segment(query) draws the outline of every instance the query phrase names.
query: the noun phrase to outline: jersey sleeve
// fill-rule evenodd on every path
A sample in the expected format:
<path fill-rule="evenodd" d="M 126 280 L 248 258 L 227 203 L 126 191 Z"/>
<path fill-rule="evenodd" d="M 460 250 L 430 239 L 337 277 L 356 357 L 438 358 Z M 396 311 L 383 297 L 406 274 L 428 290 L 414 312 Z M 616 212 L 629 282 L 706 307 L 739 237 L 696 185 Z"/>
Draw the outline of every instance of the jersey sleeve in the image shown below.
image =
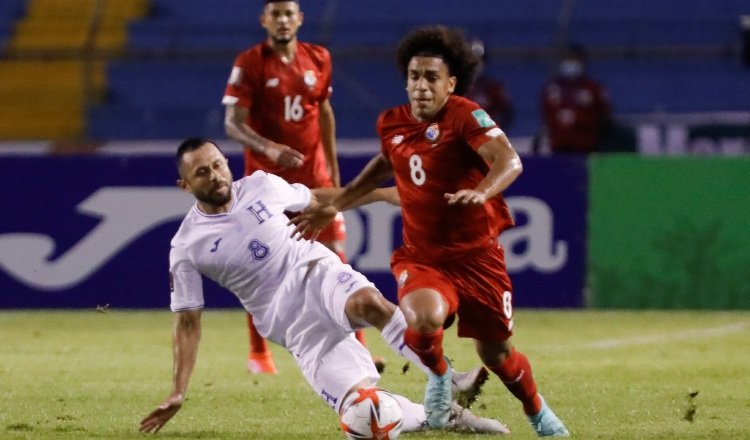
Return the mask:
<path fill-rule="evenodd" d="M 279 202 L 285 211 L 295 212 L 300 211 L 307 207 L 310 203 L 311 199 L 311 191 L 305 185 L 298 183 L 290 184 L 285 180 L 275 175 L 268 173 L 264 173 L 268 185 L 278 194 Z"/>
<path fill-rule="evenodd" d="M 203 308 L 204 304 L 202 278 L 200 274 L 187 257 L 185 250 L 178 246 L 173 246 L 170 252 L 170 309 L 174 312 Z"/>
<path fill-rule="evenodd" d="M 239 107 L 250 108 L 252 104 L 252 99 L 253 77 L 255 69 L 253 69 L 248 54 L 244 53 L 238 56 L 235 60 L 230 73 L 222 100 L 222 105 L 234 105 Z"/>
<path fill-rule="evenodd" d="M 494 138 L 504 133 L 486 111 L 476 104 L 471 101 L 466 100 L 455 110 L 456 123 L 459 127 L 463 138 L 472 148 L 476 150 L 482 145 Z"/>
<path fill-rule="evenodd" d="M 389 145 L 386 141 L 385 136 L 384 123 L 386 112 L 382 112 L 378 117 L 376 123 L 376 129 L 377 135 L 380 140 L 381 144 L 381 152 L 386 159 L 390 160 L 390 148 L 387 146 Z"/>

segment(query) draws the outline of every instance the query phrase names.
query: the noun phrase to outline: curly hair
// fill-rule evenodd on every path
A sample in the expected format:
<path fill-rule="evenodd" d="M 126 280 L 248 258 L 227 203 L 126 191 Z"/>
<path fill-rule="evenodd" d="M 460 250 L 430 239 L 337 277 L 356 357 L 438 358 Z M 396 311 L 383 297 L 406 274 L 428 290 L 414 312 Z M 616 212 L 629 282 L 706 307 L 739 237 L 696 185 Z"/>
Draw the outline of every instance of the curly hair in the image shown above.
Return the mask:
<path fill-rule="evenodd" d="M 442 59 L 448 68 L 449 74 L 456 77 L 457 81 L 454 93 L 461 96 L 468 91 L 478 72 L 478 67 L 481 61 L 471 50 L 461 30 L 444 26 L 427 26 L 414 29 L 401 40 L 397 47 L 396 59 L 399 70 L 406 79 L 408 75 L 408 64 L 414 56 L 438 57 Z"/>

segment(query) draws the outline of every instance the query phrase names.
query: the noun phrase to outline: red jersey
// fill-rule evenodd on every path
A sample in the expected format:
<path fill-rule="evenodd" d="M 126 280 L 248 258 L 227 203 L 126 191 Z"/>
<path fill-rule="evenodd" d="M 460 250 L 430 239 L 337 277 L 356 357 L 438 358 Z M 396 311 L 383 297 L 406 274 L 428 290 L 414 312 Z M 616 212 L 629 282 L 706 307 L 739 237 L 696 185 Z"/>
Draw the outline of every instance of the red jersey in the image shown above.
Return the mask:
<path fill-rule="evenodd" d="M 542 105 L 544 121 L 547 127 L 550 146 L 553 152 L 571 152 L 586 153 L 598 150 L 603 126 L 610 118 L 610 106 L 607 94 L 603 87 L 593 80 L 588 78 L 583 78 L 573 81 L 558 79 L 551 80 L 544 86 L 542 96 Z"/>
<path fill-rule="evenodd" d="M 331 58 L 328 50 L 320 46 L 297 41 L 297 51 L 293 60 L 286 64 L 265 41 L 237 55 L 222 101 L 225 105 L 229 104 L 250 109 L 247 124 L 260 135 L 275 142 L 288 145 L 305 155 L 301 168 L 282 168 L 275 165 L 263 155 L 254 154 L 249 148 L 245 149 L 245 174 L 248 175 L 257 170 L 263 170 L 279 176 L 292 183 L 301 183 L 311 188 L 332 186 L 332 180 L 327 170 L 318 121 L 320 103 L 328 99 L 331 93 Z"/>
<path fill-rule="evenodd" d="M 391 161 L 401 201 L 404 246 L 408 252 L 417 254 L 420 259 L 432 262 L 454 260 L 495 244 L 499 233 L 514 224 L 508 208 L 500 194 L 481 205 L 448 205 L 444 194 L 475 188 L 489 170 L 489 164 L 475 151 L 500 131 L 493 120 L 477 104 L 462 97 L 450 96 L 442 110 L 431 120 L 420 122 L 414 118 L 408 104 L 387 110 L 379 116 L 377 127 L 381 142 L 382 154 Z"/>

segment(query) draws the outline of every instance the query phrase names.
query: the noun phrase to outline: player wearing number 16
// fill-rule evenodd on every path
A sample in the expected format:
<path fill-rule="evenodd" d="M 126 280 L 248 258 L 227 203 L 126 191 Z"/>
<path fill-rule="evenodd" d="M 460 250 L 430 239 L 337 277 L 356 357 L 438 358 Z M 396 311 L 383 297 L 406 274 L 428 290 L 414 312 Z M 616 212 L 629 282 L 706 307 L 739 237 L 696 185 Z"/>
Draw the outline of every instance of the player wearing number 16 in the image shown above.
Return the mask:
<path fill-rule="evenodd" d="M 458 336 L 473 339 L 478 354 L 484 365 L 498 376 L 513 395 L 520 400 L 535 432 L 541 436 L 567 436 L 568 431 L 539 395 L 527 357 L 512 347 L 511 338 L 513 328 L 512 287 L 505 266 L 503 249 L 496 239 L 501 231 L 514 225 L 509 210 L 501 194 L 522 172 L 521 161 L 505 134 L 477 104 L 460 96 L 468 89 L 479 61 L 469 48 L 461 33 L 445 27 L 437 26 L 416 29 L 402 40 L 397 49 L 398 68 L 405 77 L 409 103 L 385 111 L 378 117 L 377 128 L 381 143 L 381 151 L 330 205 L 309 209 L 294 220 L 299 230 L 318 229 L 351 202 L 394 176 L 400 198 L 403 221 L 403 246 L 392 254 L 391 266 L 398 285 L 399 305 L 409 325 L 403 340 L 431 371 L 425 393 L 425 409 L 430 427 L 442 427 L 449 421 L 451 368 L 443 354 L 443 331 L 458 316 Z"/>
<path fill-rule="evenodd" d="M 334 112 L 330 103 L 332 67 L 329 51 L 324 47 L 297 40 L 297 32 L 305 20 L 298 1 L 281 1 L 267 0 L 259 19 L 268 36 L 266 40 L 240 53 L 235 59 L 222 102 L 225 107 L 225 127 L 227 136 L 244 145 L 244 175 L 249 175 L 259 170 L 277 175 L 291 183 L 300 183 L 310 188 L 338 187 L 340 182 L 336 151 Z M 251 345 L 247 363 L 250 373 L 275 373 L 276 369 L 266 343 L 254 327 L 252 317 L 248 314 L 248 325 Z M 345 262 L 345 230 L 343 216 L 339 216 L 318 237 L 318 241 L 336 253 Z M 364 343 L 362 332 L 357 332 L 357 338 Z"/>

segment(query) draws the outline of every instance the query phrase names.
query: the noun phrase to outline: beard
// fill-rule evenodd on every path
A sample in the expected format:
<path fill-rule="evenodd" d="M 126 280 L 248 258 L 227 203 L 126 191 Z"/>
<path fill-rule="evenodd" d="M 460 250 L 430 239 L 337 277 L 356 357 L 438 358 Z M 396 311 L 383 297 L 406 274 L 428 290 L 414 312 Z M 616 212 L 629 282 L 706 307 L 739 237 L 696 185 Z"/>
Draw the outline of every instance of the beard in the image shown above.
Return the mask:
<path fill-rule="evenodd" d="M 280 45 L 285 46 L 289 44 L 294 38 L 294 34 L 289 36 L 272 36 L 271 38 L 274 43 Z"/>
<path fill-rule="evenodd" d="M 201 202 L 208 205 L 216 207 L 221 207 L 225 205 L 230 202 L 232 197 L 229 189 L 226 194 L 222 194 L 216 191 L 212 192 L 208 192 L 194 193 L 194 196 Z"/>

